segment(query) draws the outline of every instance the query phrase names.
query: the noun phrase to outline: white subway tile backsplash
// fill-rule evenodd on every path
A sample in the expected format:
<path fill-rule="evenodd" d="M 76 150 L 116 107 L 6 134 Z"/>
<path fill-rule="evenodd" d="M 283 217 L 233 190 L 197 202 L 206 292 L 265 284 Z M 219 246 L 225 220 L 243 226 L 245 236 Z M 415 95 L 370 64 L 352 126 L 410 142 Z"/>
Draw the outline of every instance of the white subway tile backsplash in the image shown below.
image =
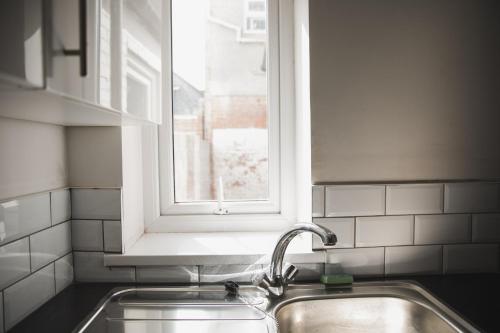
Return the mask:
<path fill-rule="evenodd" d="M 442 274 L 442 245 L 433 245 L 431 246 L 411 246 L 391 247 L 387 247 L 385 253 L 385 275 L 410 274 Z"/>
<path fill-rule="evenodd" d="M 449 274 L 452 273 L 496 273 L 499 269 L 499 244 L 463 244 L 459 245 L 444 245 L 444 272 Z"/>
<path fill-rule="evenodd" d="M 296 282 L 312 282 L 319 283 L 321 277 L 324 273 L 325 267 L 325 263 L 296 263 L 298 264 L 292 263 L 298 269 L 298 273 L 294 280 Z"/>
<path fill-rule="evenodd" d="M 75 276 L 75 280 L 79 282 L 135 282 L 135 267 L 113 267 L 111 268 L 104 266 L 104 252 L 74 252 L 73 255 Z"/>
<path fill-rule="evenodd" d="M 21 238 L 32 233 L 51 226 L 50 209 L 50 198 L 49 193 L 42 193 L 28 196 L 0 203 L 0 245 L 7 243 L 13 240 Z"/>
<path fill-rule="evenodd" d="M 72 243 L 74 251 L 103 251 L 103 230 L 102 221 L 96 220 L 71 220 L 72 228 Z"/>
<path fill-rule="evenodd" d="M 199 267 L 199 275 L 200 283 L 218 283 L 226 281 L 245 282 L 251 282 L 251 278 L 256 274 L 262 271 L 263 267 L 262 265 L 205 265 Z"/>
<path fill-rule="evenodd" d="M 144 283 L 199 283 L 198 274 L 198 266 L 164 266 L 162 267 L 136 267 L 136 276 L 137 282 Z"/>
<path fill-rule="evenodd" d="M 31 270 L 34 271 L 44 266 L 50 262 L 55 260 L 71 251 L 71 223 L 68 221 L 31 235 L 30 238 L 31 266 Z"/>
<path fill-rule="evenodd" d="M 73 281 L 74 272 L 73 267 L 73 256 L 71 252 L 69 254 L 61 258 L 55 262 L 55 287 L 56 293 L 58 293 L 71 284 Z"/>
<path fill-rule="evenodd" d="M 354 248 L 354 225 L 355 223 L 354 218 L 317 218 L 312 220 L 315 224 L 323 226 L 329 229 L 336 234 L 337 238 L 337 244 L 333 247 L 325 247 L 328 248 Z M 313 235 L 313 249 L 321 249 L 325 248 L 321 240 L 317 235 Z"/>
<path fill-rule="evenodd" d="M 500 214 L 475 214 L 472 218 L 472 242 L 483 242 L 485 243 L 490 242 L 500 242 Z"/>
<path fill-rule="evenodd" d="M 445 213 L 462 213 L 485 212 L 491 212 L 500 211 L 500 183 L 455 183 L 453 184 L 445 184 Z"/>
<path fill-rule="evenodd" d="M 4 300 L 5 328 L 8 330 L 21 320 L 55 295 L 54 274 L 54 264 L 52 263 L 15 284 L 4 290 Z"/>
<path fill-rule="evenodd" d="M 0 289 L 4 288 L 30 273 L 30 266 L 29 243 L 28 238 L 24 238 L 0 247 Z"/>
<path fill-rule="evenodd" d="M 336 274 L 343 273 L 360 276 L 379 276 L 384 274 L 384 248 L 379 247 L 377 248 L 367 248 L 345 249 L 336 249 L 327 251 L 325 269 L 325 274 Z"/>
<path fill-rule="evenodd" d="M 440 244 L 461 243 L 470 242 L 471 238 L 471 228 L 470 215 L 466 214 L 446 214 L 444 215 L 423 215 L 415 217 L 415 244 Z"/>
<path fill-rule="evenodd" d="M 121 191 L 118 189 L 71 189 L 72 219 L 91 219 L 114 220 L 121 220 Z"/>
<path fill-rule="evenodd" d="M 315 217 L 323 217 L 324 215 L 325 208 L 324 204 L 325 200 L 325 187 L 323 186 L 313 186 L 312 189 L 312 216 Z"/>
<path fill-rule="evenodd" d="M 122 253 L 122 238 L 121 225 L 121 221 L 103 221 L 104 243 L 104 252 L 115 252 Z"/>
<path fill-rule="evenodd" d="M 355 243 L 356 247 L 392 246 L 401 245 L 413 245 L 414 220 L 413 216 L 383 216 L 381 217 L 364 217 L 356 218 L 356 241 Z"/>
<path fill-rule="evenodd" d="M 387 185 L 387 215 L 420 214 L 442 213 L 443 209 L 443 193 L 444 189 L 443 184 L 406 184 L 402 185 Z"/>
<path fill-rule="evenodd" d="M 375 185 L 348 185 L 336 185 L 334 186 L 326 186 L 325 193 L 325 216 L 330 217 L 355 216 L 385 215 L 385 186 Z"/>
<path fill-rule="evenodd" d="M 54 225 L 71 219 L 71 208 L 70 189 L 62 189 L 60 190 L 50 192 L 51 198 L 51 213 L 52 225 Z"/>

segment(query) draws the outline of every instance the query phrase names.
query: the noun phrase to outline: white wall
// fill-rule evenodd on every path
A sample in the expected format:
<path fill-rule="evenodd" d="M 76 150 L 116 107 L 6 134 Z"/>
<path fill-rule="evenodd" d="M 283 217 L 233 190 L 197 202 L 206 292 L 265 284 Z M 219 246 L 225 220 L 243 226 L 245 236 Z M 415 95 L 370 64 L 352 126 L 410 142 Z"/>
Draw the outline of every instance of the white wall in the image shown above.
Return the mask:
<path fill-rule="evenodd" d="M 67 169 L 64 127 L 33 122 L 9 119 L 0 117 L 0 200 L 17 196 L 54 189 L 67 186 L 67 180 L 68 174 Z"/>
<path fill-rule="evenodd" d="M 391 0 L 375 1 L 353 0 L 310 0 L 311 92 L 312 134 L 312 178 L 314 183 L 327 182 L 456 179 L 500 179 L 500 63 L 500 44 L 497 39 L 500 32 L 500 5 L 496 1 L 440 0 Z"/>
<path fill-rule="evenodd" d="M 68 155 L 69 185 L 73 187 L 122 187 L 122 146 L 121 131 L 120 127 L 67 127 L 66 131 Z"/>

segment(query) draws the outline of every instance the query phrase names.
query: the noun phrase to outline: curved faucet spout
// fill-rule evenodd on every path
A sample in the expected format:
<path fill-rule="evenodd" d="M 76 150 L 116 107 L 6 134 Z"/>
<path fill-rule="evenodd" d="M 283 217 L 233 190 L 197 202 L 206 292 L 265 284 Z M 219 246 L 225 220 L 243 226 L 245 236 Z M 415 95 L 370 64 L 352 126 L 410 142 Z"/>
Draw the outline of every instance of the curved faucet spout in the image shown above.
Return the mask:
<path fill-rule="evenodd" d="M 291 227 L 289 230 L 282 234 L 277 243 L 273 252 L 270 267 L 270 281 L 278 281 L 283 279 L 282 266 L 285 252 L 292 239 L 297 235 L 304 232 L 311 232 L 319 236 L 324 244 L 331 247 L 337 243 L 337 238 L 335 234 L 328 229 L 322 226 L 316 225 L 312 223 L 298 223 Z"/>

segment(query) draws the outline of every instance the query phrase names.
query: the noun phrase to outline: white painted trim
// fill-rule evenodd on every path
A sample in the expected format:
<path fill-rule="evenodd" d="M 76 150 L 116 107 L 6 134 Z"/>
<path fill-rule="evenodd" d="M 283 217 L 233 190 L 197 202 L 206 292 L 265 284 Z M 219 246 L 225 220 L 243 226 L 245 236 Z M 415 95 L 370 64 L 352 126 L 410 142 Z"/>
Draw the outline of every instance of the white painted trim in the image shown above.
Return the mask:
<path fill-rule="evenodd" d="M 169 198 L 173 198 L 173 175 L 160 175 L 159 170 L 173 170 L 172 149 L 159 149 L 159 142 L 163 142 L 168 147 L 172 147 L 172 136 L 166 129 L 172 126 L 171 83 L 171 62 L 170 23 L 165 21 L 162 56 L 164 97 L 162 104 L 164 121 L 159 130 L 151 129 L 144 131 L 143 145 L 144 149 L 145 217 L 146 232 L 189 232 L 250 231 L 281 231 L 298 220 L 306 222 L 311 220 L 310 153 L 310 124 L 309 115 L 302 112 L 309 112 L 309 107 L 304 107 L 303 103 L 307 104 L 309 100 L 300 100 L 301 106 L 296 109 L 294 95 L 307 88 L 307 92 L 304 96 L 308 96 L 308 79 L 295 83 L 295 71 L 301 69 L 302 63 L 296 64 L 290 55 L 296 53 L 303 44 L 295 45 L 296 39 L 294 27 L 294 19 L 297 15 L 294 8 L 293 0 L 270 1 L 269 12 L 279 13 L 279 20 L 272 20 L 275 24 L 269 24 L 270 33 L 269 44 L 280 46 L 281 52 L 276 48 L 270 49 L 270 63 L 274 75 L 279 77 L 269 89 L 278 93 L 269 93 L 270 96 L 280 96 L 270 100 L 270 105 L 275 105 L 280 111 L 270 123 L 282 123 L 277 139 L 286 149 L 279 150 L 280 161 L 283 171 L 272 179 L 278 179 L 280 184 L 279 211 L 273 214 L 266 213 L 263 205 L 255 209 L 250 209 L 248 205 L 237 207 L 238 203 L 229 203 L 236 214 L 223 216 L 215 215 L 192 215 L 192 204 L 179 205 L 167 212 L 175 215 L 160 215 L 160 198 L 167 198 L 166 205 L 174 203 Z M 212 213 L 216 203 L 205 205 L 205 212 Z M 170 6 L 164 6 L 164 17 L 170 17 Z M 268 204 L 268 213 L 276 207 Z"/>
<path fill-rule="evenodd" d="M 269 264 L 274 246 L 281 232 L 227 232 L 225 233 L 153 233 L 145 234 L 124 254 L 105 254 L 105 266 L 115 266 L 196 265 L 219 264 Z M 285 262 L 302 263 L 325 262 L 325 251 L 313 252 L 309 243 L 312 234 L 304 233 L 294 238 L 287 250 Z"/>
<path fill-rule="evenodd" d="M 295 0 L 293 10 L 294 24 L 293 22 L 294 30 L 293 36 L 294 40 L 294 48 L 293 52 L 295 56 L 294 69 L 295 96 L 296 124 L 296 168 L 296 202 L 302 203 L 296 206 L 297 210 L 296 214 L 298 222 L 312 222 L 312 193 L 311 148 L 311 121 L 310 98 L 310 69 L 309 36 L 309 0 Z"/>

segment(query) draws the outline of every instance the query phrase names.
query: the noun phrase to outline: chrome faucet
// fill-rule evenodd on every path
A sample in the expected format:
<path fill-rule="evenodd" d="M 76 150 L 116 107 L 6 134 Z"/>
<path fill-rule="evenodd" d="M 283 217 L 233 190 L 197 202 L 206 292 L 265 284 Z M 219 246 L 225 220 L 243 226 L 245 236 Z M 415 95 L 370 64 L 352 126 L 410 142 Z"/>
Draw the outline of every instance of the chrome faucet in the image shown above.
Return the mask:
<path fill-rule="evenodd" d="M 261 289 L 265 290 L 270 297 L 281 297 L 285 292 L 286 287 L 290 281 L 294 279 L 298 272 L 298 269 L 293 265 L 288 266 L 283 274 L 283 261 L 285 252 L 292 239 L 297 235 L 303 232 L 311 232 L 318 235 L 324 244 L 331 247 L 337 243 L 337 238 L 335 234 L 328 229 L 324 227 L 310 223 L 298 223 L 281 235 L 275 247 L 273 252 L 269 269 L 269 275 L 265 272 L 260 273 L 252 279 L 253 284 Z"/>

